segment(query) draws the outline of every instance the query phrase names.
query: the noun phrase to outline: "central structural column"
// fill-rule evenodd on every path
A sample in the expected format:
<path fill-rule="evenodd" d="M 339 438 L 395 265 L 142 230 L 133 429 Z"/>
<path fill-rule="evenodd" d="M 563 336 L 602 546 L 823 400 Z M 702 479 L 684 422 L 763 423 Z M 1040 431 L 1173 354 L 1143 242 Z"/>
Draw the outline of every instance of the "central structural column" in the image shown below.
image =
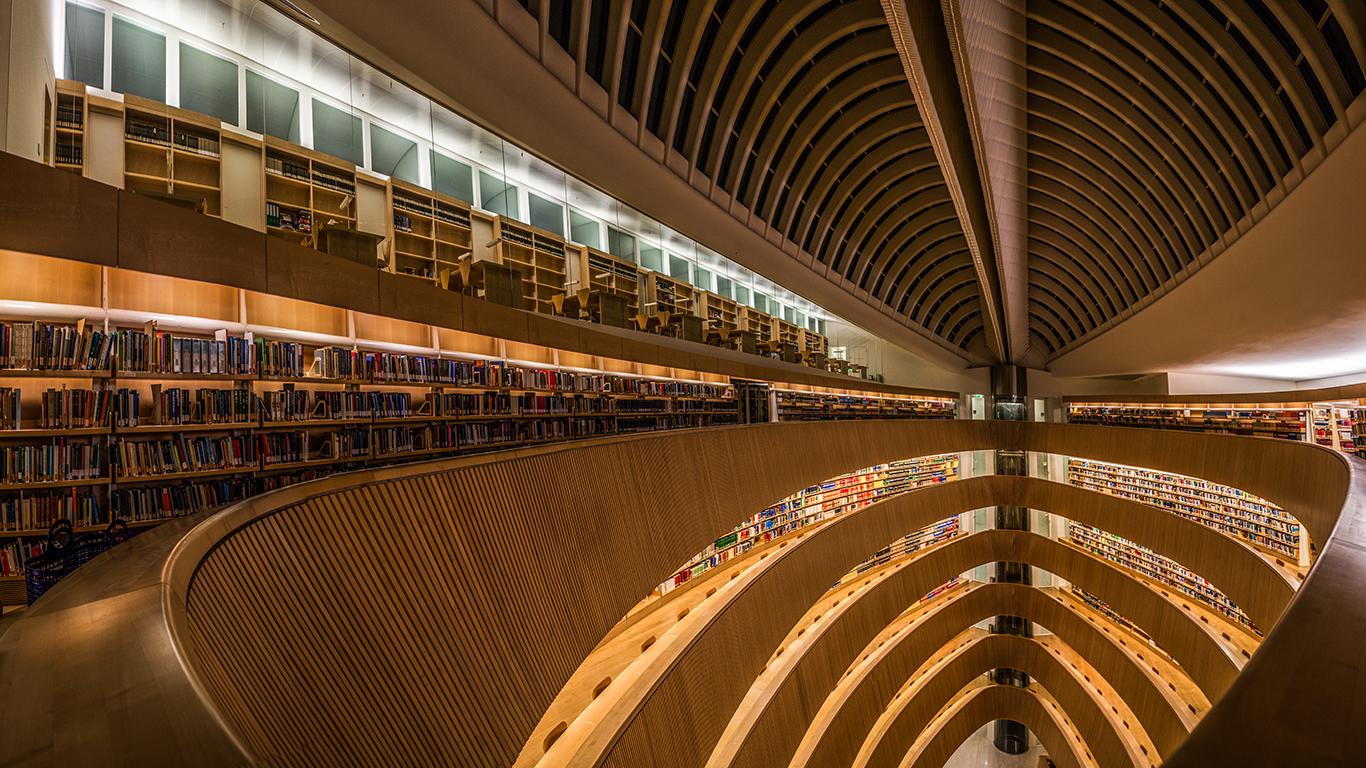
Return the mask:
<path fill-rule="evenodd" d="M 1014 366 L 997 366 L 992 368 L 993 418 L 997 420 L 1023 421 L 1027 419 L 1026 369 Z M 997 720 L 993 728 L 993 743 L 998 750 L 1008 754 L 1022 754 L 1029 749 L 1029 731 L 1020 723 L 1009 720 Z M 1015 562 L 996 562 L 995 567 L 996 583 L 1032 585 L 1032 568 L 1027 564 Z M 1003 530 L 1029 530 L 1029 509 L 1021 507 L 997 506 L 995 528 Z M 998 450 L 996 454 L 996 474 L 1024 477 L 1027 473 L 1025 452 L 1016 450 Z M 994 618 L 993 633 L 1032 637 L 1032 622 L 1021 617 L 1002 615 Z M 992 670 L 991 677 L 996 684 L 1029 687 L 1030 677 L 1021 671 L 1007 668 Z"/>

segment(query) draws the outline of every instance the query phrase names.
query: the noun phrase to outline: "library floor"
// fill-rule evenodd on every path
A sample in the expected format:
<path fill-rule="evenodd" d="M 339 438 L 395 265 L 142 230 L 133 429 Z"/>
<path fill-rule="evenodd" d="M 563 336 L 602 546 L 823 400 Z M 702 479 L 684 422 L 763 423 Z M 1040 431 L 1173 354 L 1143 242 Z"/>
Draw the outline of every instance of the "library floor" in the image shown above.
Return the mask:
<path fill-rule="evenodd" d="M 945 768 L 1034 768 L 1039 764 L 1039 757 L 1047 753 L 1042 746 L 1035 746 L 1022 755 L 1008 755 L 996 749 L 988 735 L 989 725 L 985 725 L 966 740 L 945 764 Z"/>

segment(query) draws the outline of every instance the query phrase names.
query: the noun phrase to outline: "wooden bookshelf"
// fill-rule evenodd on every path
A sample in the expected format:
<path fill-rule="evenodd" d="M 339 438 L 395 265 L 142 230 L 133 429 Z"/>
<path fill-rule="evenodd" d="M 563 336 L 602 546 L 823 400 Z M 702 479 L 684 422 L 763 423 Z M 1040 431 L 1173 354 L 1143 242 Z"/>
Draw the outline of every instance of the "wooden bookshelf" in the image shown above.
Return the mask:
<path fill-rule="evenodd" d="M 695 290 L 691 285 L 657 272 L 642 271 L 640 279 L 640 299 L 642 312 L 646 314 L 659 313 L 696 314 Z"/>
<path fill-rule="evenodd" d="M 85 128 L 88 123 L 85 83 L 58 79 L 56 83 L 56 113 L 54 166 L 78 175 L 84 175 Z"/>
<path fill-rule="evenodd" d="M 497 262 L 521 274 L 524 310 L 546 314 L 555 314 L 553 298 L 565 292 L 567 280 L 567 246 L 564 239 L 534 227 L 498 217 L 493 225 Z"/>
<path fill-rule="evenodd" d="M 269 235 L 316 248 L 318 228 L 325 226 L 348 229 L 356 229 L 355 199 L 356 189 L 356 170 L 354 165 L 320 153 L 267 136 L 265 140 L 264 182 L 266 209 L 266 228 Z"/>
<path fill-rule="evenodd" d="M 634 263 L 620 259 L 598 250 L 584 246 L 578 246 L 579 252 L 577 285 L 571 287 L 581 290 L 596 291 L 625 298 L 628 306 L 628 317 L 639 313 L 640 273 Z"/>
<path fill-rule="evenodd" d="M 220 217 L 222 208 L 221 122 L 200 114 L 171 107 L 127 94 L 124 103 L 124 185 L 126 189 L 151 193 L 213 217 Z"/>
<path fill-rule="evenodd" d="M 731 300 L 706 291 L 698 290 L 695 294 L 697 302 L 697 313 L 706 323 L 707 330 L 720 331 L 736 331 L 740 330 L 737 304 Z"/>
<path fill-rule="evenodd" d="M 946 400 L 890 397 L 873 397 L 796 391 L 779 389 L 777 395 L 779 421 L 866 419 L 903 419 L 907 418 L 932 419 L 950 419 L 956 417 L 956 404 Z"/>
<path fill-rule="evenodd" d="M 758 340 L 764 342 L 773 340 L 775 331 L 775 322 L 773 317 L 750 307 L 739 305 L 737 309 L 737 321 L 740 330 L 755 333 Z"/>
<path fill-rule="evenodd" d="M 1245 492 L 1196 478 L 1099 462 L 1071 459 L 1066 467 L 1069 484 L 1106 494 L 1118 496 L 1171 512 L 1237 538 L 1276 558 L 1283 558 L 1292 563 L 1300 563 L 1304 546 L 1300 523 L 1282 508 Z"/>
<path fill-rule="evenodd" d="M 737 527 L 689 560 L 660 586 L 661 595 L 763 542 L 768 541 L 803 527 L 819 523 L 915 488 L 958 479 L 959 461 L 957 454 L 943 454 L 878 465 L 834 478 L 790 496 L 740 523 Z M 959 533 L 956 515 L 904 536 L 860 563 L 852 573 L 858 574 L 951 538 Z"/>
<path fill-rule="evenodd" d="M 397 179 L 391 179 L 387 192 L 390 211 L 388 272 L 404 274 L 435 282 L 443 269 L 456 269 L 460 262 L 472 258 L 472 236 L 469 206 L 463 202 Z"/>

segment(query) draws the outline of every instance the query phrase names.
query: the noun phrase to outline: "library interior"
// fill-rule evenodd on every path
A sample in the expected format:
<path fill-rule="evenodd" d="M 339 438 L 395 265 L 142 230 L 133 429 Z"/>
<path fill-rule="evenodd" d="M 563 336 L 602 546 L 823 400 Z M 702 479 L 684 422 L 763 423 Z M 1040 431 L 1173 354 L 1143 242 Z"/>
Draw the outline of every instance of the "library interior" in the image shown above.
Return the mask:
<path fill-rule="evenodd" d="M 1258 768 L 1366 765 L 1366 338 L 1366 2 L 1350 0 L 0 0 L 0 766 L 626 768 Z"/>

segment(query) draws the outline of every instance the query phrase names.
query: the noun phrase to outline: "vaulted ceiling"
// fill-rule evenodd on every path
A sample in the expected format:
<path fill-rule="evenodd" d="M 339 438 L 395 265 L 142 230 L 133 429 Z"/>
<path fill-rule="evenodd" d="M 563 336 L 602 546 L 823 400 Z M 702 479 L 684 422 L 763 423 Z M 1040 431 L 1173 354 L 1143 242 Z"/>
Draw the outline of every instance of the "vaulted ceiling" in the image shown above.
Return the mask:
<path fill-rule="evenodd" d="M 443 94 L 527 146 L 666 223 L 895 343 L 970 365 L 1005 361 L 1041 367 L 1145 307 L 1197 271 L 1262 218 L 1348 134 L 1348 110 L 1366 86 L 1366 4 L 1355 0 L 754 0 L 478 0 L 541 69 L 542 90 L 529 70 L 508 57 L 483 63 L 468 51 L 425 51 L 422 35 L 441 36 L 478 11 L 474 4 L 416 0 L 412 9 L 378 20 L 364 2 L 301 3 L 321 15 L 323 33 Z M 555 87 L 580 103 L 542 126 L 530 126 L 498 102 L 550 96 Z M 606 146 L 598 133 L 629 140 L 655 168 L 648 183 L 630 184 L 640 158 L 575 152 L 553 129 L 569 133 L 574 147 Z M 487 85 L 507 70 L 528 93 L 490 93 Z M 697 216 L 699 200 L 713 208 L 712 220 Z M 698 199 L 658 192 L 673 185 Z M 421 16 L 425 30 L 397 24 Z"/>

